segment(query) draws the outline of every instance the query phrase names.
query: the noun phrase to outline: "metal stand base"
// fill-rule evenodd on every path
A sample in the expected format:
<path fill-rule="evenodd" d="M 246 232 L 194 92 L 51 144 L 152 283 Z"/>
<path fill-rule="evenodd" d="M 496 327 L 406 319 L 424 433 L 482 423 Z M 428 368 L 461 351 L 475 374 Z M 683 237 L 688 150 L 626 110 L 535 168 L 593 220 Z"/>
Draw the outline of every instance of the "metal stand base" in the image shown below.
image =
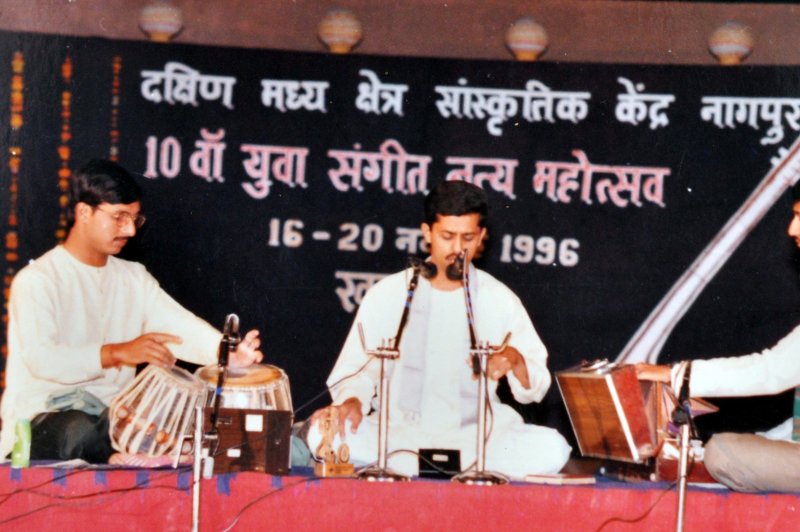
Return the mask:
<path fill-rule="evenodd" d="M 373 465 L 364 468 L 356 472 L 356 477 L 361 480 L 366 480 L 372 482 L 399 482 L 410 481 L 409 477 L 395 472 L 387 468 L 381 468 L 377 465 Z"/>
<path fill-rule="evenodd" d="M 379 349 L 371 350 L 366 350 L 367 354 L 380 360 L 379 410 L 378 455 L 377 464 L 366 467 L 356 472 L 356 478 L 373 482 L 387 482 L 408 481 L 409 477 L 394 472 L 387 466 L 388 455 L 389 399 L 390 377 L 393 362 L 399 357 L 399 352 L 394 346 L 394 340 L 384 341 Z"/>
<path fill-rule="evenodd" d="M 509 478 L 501 474 L 485 471 L 468 471 L 452 477 L 452 481 L 455 482 L 469 485 L 486 486 L 501 485 L 509 483 Z"/>
<path fill-rule="evenodd" d="M 487 368 L 488 364 L 488 357 L 495 351 L 486 343 L 483 347 L 474 348 L 470 350 L 470 357 L 477 366 L 478 372 L 478 402 L 477 425 L 477 439 L 475 469 L 465 471 L 453 477 L 451 481 L 468 485 L 489 486 L 507 484 L 510 480 L 504 475 L 486 470 L 486 444 L 487 436 L 486 423 L 488 400 L 487 394 L 488 384 Z M 508 335 L 503 343 L 507 342 Z"/>

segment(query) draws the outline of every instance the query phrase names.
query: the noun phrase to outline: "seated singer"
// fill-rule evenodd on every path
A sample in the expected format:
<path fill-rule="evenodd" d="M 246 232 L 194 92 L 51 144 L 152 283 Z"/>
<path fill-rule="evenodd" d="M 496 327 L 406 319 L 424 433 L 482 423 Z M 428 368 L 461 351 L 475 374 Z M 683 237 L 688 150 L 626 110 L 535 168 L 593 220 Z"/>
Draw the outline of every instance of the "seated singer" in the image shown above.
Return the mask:
<path fill-rule="evenodd" d="M 499 346 L 510 332 L 508 347 L 488 358 L 490 406 L 487 424 L 486 469 L 518 479 L 530 473 L 556 473 L 565 465 L 571 450 L 564 438 L 554 429 L 525 423 L 513 408 L 501 403 L 496 393 L 498 379 L 507 378 L 515 399 L 523 404 L 542 400 L 552 380 L 546 366 L 547 352 L 519 298 L 492 276 L 470 265 L 486 234 L 487 196 L 481 188 L 459 180 L 440 183 L 425 199 L 422 232 L 432 255 L 423 266 L 399 348 L 399 356 L 391 378 L 388 438 L 388 469 L 406 475 L 418 474 L 418 449 L 452 449 L 460 451 L 461 468 L 466 468 L 476 460 L 478 388 L 469 360 L 470 338 L 462 278 L 448 269 L 465 249 L 477 340 Z M 328 382 L 339 419 L 340 435 L 349 446 L 351 462 L 361 466 L 377 461 L 379 360 L 369 360 L 359 339 L 358 324 L 363 327 L 367 349 L 378 347 L 382 339 L 395 338 L 406 301 L 412 268 L 390 276 L 375 284 L 366 294 Z M 313 418 L 308 442 L 313 453 L 321 435 L 313 421 L 321 416 L 319 411 Z"/>
<path fill-rule="evenodd" d="M 13 280 L 9 302 L 8 351 L 5 390 L 2 399 L 2 434 L 0 438 L 0 456 L 7 457 L 13 446 L 17 419 L 31 420 L 31 459 L 81 459 L 95 463 L 105 463 L 113 453 L 110 444 L 106 404 L 133 380 L 137 364 L 148 363 L 170 368 L 178 358 L 197 364 L 215 364 L 222 334 L 170 298 L 141 264 L 114 258 L 145 220 L 140 211 L 141 190 L 127 170 L 106 160 L 93 160 L 73 176 L 70 185 L 69 232 L 66 240 L 21 270 Z M 259 331 L 249 331 L 231 357 L 231 365 L 244 366 L 261 360 Z"/>
<path fill-rule="evenodd" d="M 673 366 L 642 364 L 636 365 L 640 379 L 672 383 L 673 388 L 678 394 L 688 369 L 689 395 L 707 397 L 741 397 L 774 394 L 800 386 L 800 325 L 772 348 L 750 355 L 691 361 L 691 367 L 686 361 Z M 800 491 L 800 406 L 795 398 L 794 433 L 791 418 L 765 434 L 718 433 L 712 436 L 705 446 L 704 464 L 711 476 L 721 483 L 737 491 Z M 795 188 L 793 216 L 787 232 L 800 249 L 800 199 Z"/>

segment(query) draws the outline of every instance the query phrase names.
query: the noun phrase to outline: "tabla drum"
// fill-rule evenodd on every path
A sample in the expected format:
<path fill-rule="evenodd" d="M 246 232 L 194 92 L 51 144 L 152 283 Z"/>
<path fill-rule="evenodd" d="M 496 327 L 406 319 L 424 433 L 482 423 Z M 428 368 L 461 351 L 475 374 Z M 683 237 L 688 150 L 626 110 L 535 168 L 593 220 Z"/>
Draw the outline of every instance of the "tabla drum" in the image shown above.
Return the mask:
<path fill-rule="evenodd" d="M 288 377 L 284 371 L 275 366 L 264 364 L 256 364 L 243 368 L 229 368 L 226 373 L 221 393 L 220 408 L 293 411 Z M 206 406 L 212 407 L 219 374 L 219 368 L 216 364 L 199 368 L 195 374 L 207 387 Z"/>
<path fill-rule="evenodd" d="M 166 369 L 149 364 L 130 384 L 125 390 L 111 401 L 109 412 L 109 431 L 112 447 L 118 451 L 133 454 L 144 454 L 151 456 L 173 455 L 177 458 L 185 438 L 193 426 L 195 407 L 204 403 L 206 391 L 204 384 L 187 371 L 177 367 Z"/>

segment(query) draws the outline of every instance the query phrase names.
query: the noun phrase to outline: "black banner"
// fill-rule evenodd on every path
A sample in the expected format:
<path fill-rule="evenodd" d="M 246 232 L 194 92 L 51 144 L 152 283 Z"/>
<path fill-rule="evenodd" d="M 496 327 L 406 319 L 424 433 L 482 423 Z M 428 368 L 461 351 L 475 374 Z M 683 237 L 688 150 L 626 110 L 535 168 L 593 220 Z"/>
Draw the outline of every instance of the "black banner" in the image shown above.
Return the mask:
<path fill-rule="evenodd" d="M 795 68 L 602 65 L 349 56 L 130 42 L 0 33 L 0 128 L 4 140 L 1 200 L 5 282 L 28 261 L 52 247 L 63 234 L 63 180 L 91 157 L 113 157 L 140 177 L 148 221 L 123 256 L 143 262 L 172 296 L 219 328 L 227 312 L 239 313 L 244 328 L 261 328 L 267 360 L 288 372 L 296 407 L 320 394 L 364 291 L 381 276 L 403 268 L 410 254 L 423 255 L 419 230 L 424 192 L 443 179 L 467 179 L 487 189 L 490 199 L 490 239 L 479 265 L 509 285 L 521 297 L 550 353 L 550 370 L 557 371 L 591 358 L 616 358 L 648 315 L 768 173 L 781 147 L 789 147 L 800 129 L 799 69 Z M 794 243 L 785 236 L 791 202 L 785 193 L 705 287 L 667 339 L 659 361 L 758 351 L 785 335 L 799 320 Z M 522 408 L 527 417 L 571 433 L 555 386 L 542 406 Z M 789 414 L 788 403 L 781 402 L 777 419 Z M 323 396 L 298 418 L 327 402 Z"/>

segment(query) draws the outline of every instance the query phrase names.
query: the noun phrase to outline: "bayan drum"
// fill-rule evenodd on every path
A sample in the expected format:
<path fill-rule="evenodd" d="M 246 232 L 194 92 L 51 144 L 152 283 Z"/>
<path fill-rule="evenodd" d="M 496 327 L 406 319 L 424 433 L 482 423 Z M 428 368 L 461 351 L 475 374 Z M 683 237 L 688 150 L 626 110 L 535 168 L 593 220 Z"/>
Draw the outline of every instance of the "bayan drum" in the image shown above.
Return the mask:
<path fill-rule="evenodd" d="M 109 413 L 109 433 L 113 448 L 121 452 L 133 454 L 144 454 L 151 456 L 174 455 L 177 459 L 184 439 L 192 428 L 195 407 L 204 403 L 205 386 L 187 371 L 177 367 L 166 369 L 149 364 L 123 392 L 111 401 Z"/>
<path fill-rule="evenodd" d="M 274 366 L 265 364 L 255 364 L 244 368 L 229 368 L 225 376 L 220 403 L 221 408 L 266 410 L 287 411 L 293 411 L 288 378 L 284 371 Z M 219 365 L 210 365 L 198 369 L 195 375 L 204 382 L 208 392 L 206 400 L 206 407 L 212 407 L 214 402 L 214 392 L 216 388 L 219 372 Z"/>

